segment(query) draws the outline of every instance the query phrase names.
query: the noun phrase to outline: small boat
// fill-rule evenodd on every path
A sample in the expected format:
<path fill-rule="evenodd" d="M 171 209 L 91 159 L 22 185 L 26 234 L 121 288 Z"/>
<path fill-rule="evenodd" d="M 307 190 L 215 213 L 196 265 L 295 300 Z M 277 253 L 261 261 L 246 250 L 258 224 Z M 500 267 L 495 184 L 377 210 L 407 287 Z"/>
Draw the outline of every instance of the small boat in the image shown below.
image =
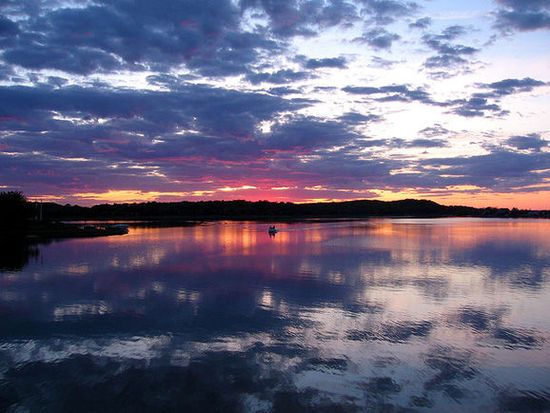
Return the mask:
<path fill-rule="evenodd" d="M 271 235 L 273 235 L 277 233 L 278 231 L 275 226 L 270 226 L 268 230 L 268 233 Z"/>

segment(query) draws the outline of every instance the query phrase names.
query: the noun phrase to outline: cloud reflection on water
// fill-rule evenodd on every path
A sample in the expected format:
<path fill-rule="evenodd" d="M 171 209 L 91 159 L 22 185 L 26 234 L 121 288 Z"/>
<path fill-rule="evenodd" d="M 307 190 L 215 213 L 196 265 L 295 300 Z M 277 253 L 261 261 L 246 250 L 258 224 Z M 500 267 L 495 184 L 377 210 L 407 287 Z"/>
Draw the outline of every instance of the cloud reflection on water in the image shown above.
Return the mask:
<path fill-rule="evenodd" d="M 357 411 L 363 409 L 403 411 L 478 409 L 484 404 L 514 406 L 519 397 L 530 397 L 533 404 L 545 405 L 550 384 L 548 370 L 550 325 L 543 315 L 549 312 L 547 273 L 550 266 L 549 222 L 541 221 L 377 220 L 368 222 L 279 224 L 281 232 L 271 239 L 262 224 L 229 222 L 187 228 L 133 229 L 127 236 L 65 241 L 40 247 L 41 261 L 31 261 L 18 272 L 0 272 L 0 409 L 41 406 L 50 412 L 76 401 L 59 390 L 68 386 L 94 408 L 109 411 L 121 406 L 201 407 L 240 411 L 323 411 Z M 521 380 L 503 373 L 512 364 Z"/>

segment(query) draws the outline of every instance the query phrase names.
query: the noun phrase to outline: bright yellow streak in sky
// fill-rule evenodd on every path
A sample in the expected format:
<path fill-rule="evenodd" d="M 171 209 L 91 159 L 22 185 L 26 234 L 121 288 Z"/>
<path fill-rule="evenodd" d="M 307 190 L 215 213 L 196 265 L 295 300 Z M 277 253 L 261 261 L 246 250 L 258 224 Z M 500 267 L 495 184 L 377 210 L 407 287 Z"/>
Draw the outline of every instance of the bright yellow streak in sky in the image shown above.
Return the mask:
<path fill-rule="evenodd" d="M 331 202 L 338 202 L 362 199 L 374 199 L 384 201 L 393 201 L 407 199 L 424 199 L 431 200 L 444 205 L 461 205 L 481 208 L 488 207 L 530 209 L 537 210 L 550 209 L 550 191 L 543 188 L 537 191 L 535 187 L 529 192 L 505 193 L 489 192 L 475 186 L 467 185 L 453 186 L 441 190 L 425 191 L 410 189 L 401 191 L 379 190 L 370 190 L 378 196 L 366 198 L 351 192 L 347 198 L 344 190 L 341 198 L 325 197 L 307 197 L 307 191 L 301 196 L 300 192 L 296 193 L 296 188 L 289 188 L 295 193 L 281 197 L 286 191 L 280 188 L 270 189 L 260 189 L 258 196 L 249 197 L 251 188 L 258 189 L 249 185 L 231 187 L 230 192 L 227 186 L 216 190 L 174 191 L 143 191 L 135 189 L 119 190 L 109 190 L 105 192 L 85 192 L 62 196 L 53 195 L 35 196 L 29 196 L 29 201 L 58 202 L 75 202 L 79 204 L 115 203 L 165 201 L 202 200 L 224 199 L 224 196 L 216 196 L 216 192 L 220 194 L 229 192 L 236 193 L 238 198 L 233 197 L 229 199 L 244 199 L 255 200 L 262 199 L 274 201 L 286 201 L 298 203 Z M 243 191 L 242 197 L 238 194 Z"/>

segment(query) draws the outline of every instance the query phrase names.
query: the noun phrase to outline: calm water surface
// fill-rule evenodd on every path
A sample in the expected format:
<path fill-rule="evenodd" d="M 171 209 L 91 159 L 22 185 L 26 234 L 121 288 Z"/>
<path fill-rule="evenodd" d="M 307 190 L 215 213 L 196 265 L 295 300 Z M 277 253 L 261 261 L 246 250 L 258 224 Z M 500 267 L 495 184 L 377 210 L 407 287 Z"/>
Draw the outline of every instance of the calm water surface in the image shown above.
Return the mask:
<path fill-rule="evenodd" d="M 280 232 L 270 238 L 266 223 L 224 222 L 184 228 L 133 229 L 125 236 L 68 240 L 26 249 L 23 257 L 0 267 L 0 412 L 152 411 L 405 412 L 537 412 L 550 411 L 550 222 L 541 220 L 411 219 L 320 223 L 279 224 Z"/>

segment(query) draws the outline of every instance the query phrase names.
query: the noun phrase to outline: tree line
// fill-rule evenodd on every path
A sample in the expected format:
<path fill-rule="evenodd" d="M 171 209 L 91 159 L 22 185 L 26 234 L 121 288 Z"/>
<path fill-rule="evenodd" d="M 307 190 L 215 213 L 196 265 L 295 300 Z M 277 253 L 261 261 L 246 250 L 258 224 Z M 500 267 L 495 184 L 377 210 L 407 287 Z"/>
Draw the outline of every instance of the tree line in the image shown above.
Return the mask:
<path fill-rule="evenodd" d="M 103 204 L 87 207 L 65 204 L 28 202 L 22 192 L 0 192 L 0 228 L 23 228 L 30 222 L 40 220 L 76 220 L 99 219 L 192 219 L 196 220 L 207 219 L 215 219 L 334 218 L 355 218 L 387 216 L 430 217 L 459 216 L 486 217 L 533 217 L 550 218 L 550 211 L 535 211 L 501 208 L 477 208 L 462 206 L 444 206 L 433 201 L 410 199 L 395 201 L 364 200 L 299 204 L 287 202 L 252 201 L 238 200 L 233 201 L 161 202 Z"/>

